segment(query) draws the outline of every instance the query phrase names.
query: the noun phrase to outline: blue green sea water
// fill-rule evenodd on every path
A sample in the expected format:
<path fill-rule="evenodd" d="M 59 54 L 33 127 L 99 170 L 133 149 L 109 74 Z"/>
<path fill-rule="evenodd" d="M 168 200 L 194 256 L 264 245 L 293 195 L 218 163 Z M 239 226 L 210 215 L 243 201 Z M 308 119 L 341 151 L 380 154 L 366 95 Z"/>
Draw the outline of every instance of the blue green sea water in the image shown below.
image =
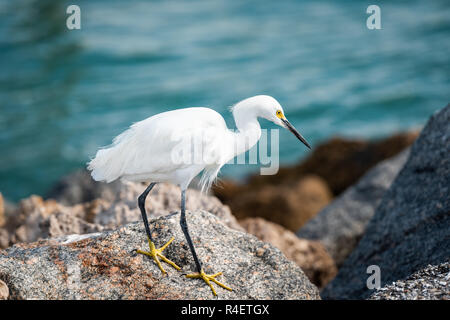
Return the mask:
<path fill-rule="evenodd" d="M 222 113 L 231 127 L 233 123 L 227 107 L 244 98 L 258 94 L 272 95 L 281 102 L 289 119 L 313 145 L 334 135 L 370 138 L 383 137 L 398 131 L 420 128 L 432 113 L 446 105 L 450 99 L 450 2 L 446 0 L 420 1 L 375 1 L 381 8 L 381 30 L 368 30 L 366 25 L 368 1 L 331 1 L 311 0 L 302 1 L 222 0 L 90 1 L 0 0 L 0 190 L 6 198 L 15 201 L 32 193 L 44 195 L 61 176 L 83 166 L 99 147 L 110 143 L 112 138 L 132 123 L 162 111 L 189 106 L 209 106 Z M 289 132 L 280 132 L 280 164 L 291 164 L 309 152 Z M 66 7 L 76 3 L 81 9 L 81 30 L 66 29 Z M 257 170 L 257 166 L 225 166 L 222 175 L 240 179 Z"/>

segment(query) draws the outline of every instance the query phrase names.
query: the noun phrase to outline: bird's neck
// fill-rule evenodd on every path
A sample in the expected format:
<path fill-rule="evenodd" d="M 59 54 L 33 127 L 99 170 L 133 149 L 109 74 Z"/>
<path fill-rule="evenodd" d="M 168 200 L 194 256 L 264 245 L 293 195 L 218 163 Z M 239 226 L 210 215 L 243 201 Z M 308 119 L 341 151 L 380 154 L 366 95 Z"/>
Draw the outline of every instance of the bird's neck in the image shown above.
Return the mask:
<path fill-rule="evenodd" d="M 257 114 L 255 109 L 249 108 L 245 106 L 241 106 L 237 105 L 233 110 L 233 114 L 237 129 L 237 132 L 234 133 L 235 145 L 235 156 L 247 151 L 257 143 L 261 136 L 261 128 L 259 123 L 257 119 Z"/>

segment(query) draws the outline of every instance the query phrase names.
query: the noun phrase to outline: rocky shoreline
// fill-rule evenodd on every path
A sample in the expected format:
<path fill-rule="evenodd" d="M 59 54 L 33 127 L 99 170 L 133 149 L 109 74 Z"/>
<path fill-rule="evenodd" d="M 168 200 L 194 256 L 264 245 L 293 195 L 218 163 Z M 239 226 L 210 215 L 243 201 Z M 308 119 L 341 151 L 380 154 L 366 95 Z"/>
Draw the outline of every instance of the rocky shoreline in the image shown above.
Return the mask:
<path fill-rule="evenodd" d="M 188 222 L 201 257 L 213 272 L 223 271 L 223 281 L 235 287 L 233 291 L 220 290 L 220 299 L 321 299 L 434 299 L 449 299 L 450 275 L 448 268 L 450 253 L 450 104 L 432 117 L 421 133 L 402 133 L 377 141 L 368 141 L 333 138 L 314 149 L 310 156 L 297 165 L 281 169 L 277 176 L 252 176 L 245 185 L 226 180 L 213 190 L 213 195 L 205 195 L 196 190 L 189 190 L 187 196 Z M 187 280 L 174 270 L 166 277 L 162 276 L 153 262 L 133 253 L 133 249 L 145 246 L 145 236 L 136 199 L 146 186 L 142 184 L 116 182 L 108 185 L 95 182 L 82 170 L 62 179 L 45 200 L 39 196 L 28 197 L 15 206 L 4 201 L 0 193 L 0 299 L 212 299 L 212 294 L 199 282 Z M 163 243 L 173 236 L 175 240 L 167 250 L 168 257 L 180 265 L 185 273 L 195 270 L 177 219 L 179 208 L 179 188 L 168 184 L 158 184 L 146 203 L 155 236 Z M 378 265 L 381 271 L 381 288 L 375 291 L 366 287 L 368 265 Z"/>
<path fill-rule="evenodd" d="M 236 183 L 230 180 L 224 180 L 213 188 L 213 192 L 224 204 L 228 205 L 235 216 L 239 219 L 250 217 L 261 217 L 281 225 L 290 230 L 295 232 L 346 189 L 353 185 L 365 174 L 377 164 L 398 154 L 412 144 L 418 136 L 418 132 L 408 132 L 395 134 L 384 139 L 373 141 L 367 141 L 356 139 L 333 138 L 317 146 L 308 157 L 295 166 L 287 167 L 282 167 L 276 175 L 263 176 L 259 175 L 250 176 L 245 184 Z"/>

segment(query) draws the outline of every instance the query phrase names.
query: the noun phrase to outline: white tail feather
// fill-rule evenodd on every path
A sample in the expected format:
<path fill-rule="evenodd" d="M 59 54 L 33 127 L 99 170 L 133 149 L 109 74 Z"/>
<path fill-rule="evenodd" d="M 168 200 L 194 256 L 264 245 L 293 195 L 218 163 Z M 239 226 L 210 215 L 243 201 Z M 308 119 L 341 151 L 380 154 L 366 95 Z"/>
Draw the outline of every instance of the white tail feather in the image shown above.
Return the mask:
<path fill-rule="evenodd" d="M 199 182 L 199 186 L 201 187 L 201 192 L 206 193 L 208 192 L 214 182 L 216 182 L 218 174 L 220 170 L 221 166 L 213 166 L 215 167 L 208 168 L 208 167 L 204 169 L 201 178 Z"/>
<path fill-rule="evenodd" d="M 126 141 L 133 136 L 135 130 L 132 125 L 130 128 L 113 139 L 113 143 L 110 145 L 98 150 L 95 157 L 88 163 L 88 170 L 92 171 L 91 174 L 92 178 L 97 181 L 101 181 L 112 182 L 120 177 L 126 164 L 122 155 L 126 153 L 124 149 L 126 148 Z"/>

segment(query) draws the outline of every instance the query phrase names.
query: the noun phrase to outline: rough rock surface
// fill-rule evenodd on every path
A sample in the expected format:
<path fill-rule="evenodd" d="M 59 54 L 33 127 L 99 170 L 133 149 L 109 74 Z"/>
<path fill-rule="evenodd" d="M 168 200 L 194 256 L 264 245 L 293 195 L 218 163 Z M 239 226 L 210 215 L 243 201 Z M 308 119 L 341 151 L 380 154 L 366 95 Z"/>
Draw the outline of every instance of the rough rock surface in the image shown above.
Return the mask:
<path fill-rule="evenodd" d="M 0 250 L 0 278 L 8 285 L 11 299 L 215 299 L 209 287 L 199 279 L 188 279 L 182 275 L 195 271 L 195 266 L 179 224 L 179 213 L 153 219 L 149 222 L 158 248 L 172 237 L 176 238 L 163 253 L 182 268 L 181 273 L 165 264 L 168 275 L 164 276 L 153 261 L 147 257 L 133 252 L 135 248 L 147 249 L 145 233 L 141 222 L 131 223 L 116 230 L 82 236 L 68 236 L 59 239 L 43 240 L 29 244 L 18 244 L 5 250 Z M 219 287 L 216 290 L 220 299 L 320 299 L 317 289 L 294 262 L 288 261 L 280 251 L 269 244 L 259 241 L 255 237 L 229 228 L 223 225 L 217 217 L 204 211 L 187 212 L 187 219 L 191 234 L 199 256 L 207 273 L 224 272 L 218 280 L 232 287 L 233 291 L 228 291 Z"/>
<path fill-rule="evenodd" d="M 244 193 L 240 196 L 236 196 L 231 205 L 233 214 L 239 219 L 243 219 L 249 217 L 261 217 L 281 225 L 290 230 L 295 231 L 331 201 L 332 196 L 325 182 L 320 178 L 316 176 L 307 176 L 292 185 L 280 186 L 276 186 L 268 185 L 258 189 Z"/>
<path fill-rule="evenodd" d="M 337 271 L 336 265 L 322 244 L 316 241 L 312 241 L 298 238 L 294 233 L 281 226 L 261 218 L 247 218 L 239 222 L 248 233 L 255 235 L 260 240 L 270 243 L 280 250 L 290 260 L 296 263 L 306 274 L 312 283 L 321 288 L 327 284 L 336 275 Z"/>
<path fill-rule="evenodd" d="M 341 267 L 337 276 L 322 292 L 322 298 L 367 298 L 371 293 L 366 286 L 367 275 L 366 270 L 369 265 L 379 265 L 381 272 L 381 285 L 405 278 L 429 264 L 436 265 L 448 260 L 450 255 L 450 104 L 432 116 L 411 149 L 410 156 L 406 163 L 387 192 L 369 223 L 365 233 L 358 246 Z"/>
<path fill-rule="evenodd" d="M 374 300 L 450 300 L 450 262 L 446 262 L 435 266 L 429 265 L 425 268 L 415 273 L 406 279 L 404 280 L 398 280 L 391 284 L 379 289 L 372 294 L 369 299 Z"/>
<path fill-rule="evenodd" d="M 335 261 L 338 266 L 342 264 L 347 257 L 357 245 L 363 234 L 369 221 L 372 217 L 384 194 L 390 186 L 398 173 L 405 163 L 409 155 L 409 148 L 395 157 L 382 162 L 368 172 L 354 185 L 349 188 L 329 205 L 320 212 L 297 232 L 298 237 L 303 238 L 320 241 L 325 247 Z"/>
<path fill-rule="evenodd" d="M 45 238 L 52 238 L 70 234 L 83 234 L 112 229 L 125 224 L 136 221 L 141 221 L 141 215 L 137 205 L 137 197 L 142 193 L 146 186 L 138 183 L 117 183 L 110 189 L 103 187 L 105 199 L 101 198 L 84 203 L 77 204 L 70 206 L 61 204 L 53 199 L 44 200 L 38 196 L 32 196 L 21 201 L 19 207 L 7 222 L 4 228 L 0 228 L 0 248 L 5 248 L 15 243 L 22 242 L 31 242 Z M 147 198 L 146 205 L 147 212 L 150 217 L 162 216 L 178 210 L 180 205 L 180 191 L 178 187 L 168 184 L 157 184 Z M 190 210 L 204 209 L 218 216 L 224 224 L 237 230 L 243 230 L 228 207 L 224 205 L 215 197 L 202 194 L 198 191 L 189 189 L 186 196 L 186 207 Z"/>

